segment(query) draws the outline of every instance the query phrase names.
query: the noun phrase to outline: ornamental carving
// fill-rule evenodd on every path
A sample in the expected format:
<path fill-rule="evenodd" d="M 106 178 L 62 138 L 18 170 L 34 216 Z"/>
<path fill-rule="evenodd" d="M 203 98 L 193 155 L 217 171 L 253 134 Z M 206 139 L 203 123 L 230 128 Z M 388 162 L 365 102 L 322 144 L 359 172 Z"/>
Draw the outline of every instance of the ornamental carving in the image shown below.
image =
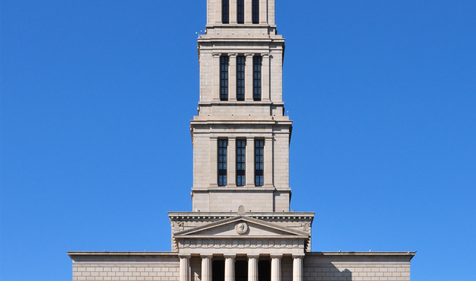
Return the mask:
<path fill-rule="evenodd" d="M 248 225 L 244 222 L 240 222 L 235 225 L 235 229 L 236 231 L 239 235 L 243 235 L 247 233 L 249 228 L 248 229 Z"/>
<path fill-rule="evenodd" d="M 304 244 L 302 240 L 296 239 L 258 239 L 260 240 L 238 239 L 184 239 L 179 242 L 182 249 L 189 248 L 199 248 L 203 249 L 210 248 L 219 248 L 223 249 L 228 248 L 248 248 L 255 249 L 253 248 L 270 249 L 268 248 L 282 249 L 286 248 L 288 249 L 295 248 L 304 249 Z"/>

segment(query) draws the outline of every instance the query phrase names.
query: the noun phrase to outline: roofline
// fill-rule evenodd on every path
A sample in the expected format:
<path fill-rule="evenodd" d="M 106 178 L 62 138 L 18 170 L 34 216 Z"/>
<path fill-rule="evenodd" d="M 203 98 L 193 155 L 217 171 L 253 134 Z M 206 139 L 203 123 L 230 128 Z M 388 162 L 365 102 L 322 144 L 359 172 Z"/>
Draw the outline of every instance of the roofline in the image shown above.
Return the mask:
<path fill-rule="evenodd" d="M 268 222 L 257 219 L 250 216 L 238 215 L 221 220 L 187 230 L 180 231 L 173 234 L 174 238 L 184 239 L 188 236 L 192 238 L 193 234 L 200 231 L 228 224 L 232 222 L 242 220 L 259 225 L 283 232 L 291 233 L 296 235 L 295 238 L 309 238 L 309 234 L 305 232 L 297 230 L 290 229 L 272 224 Z M 224 238 L 232 238 L 230 237 L 221 237 Z M 191 233 L 192 235 L 186 235 Z M 215 238 L 219 238 L 218 236 Z"/>
<path fill-rule="evenodd" d="M 307 251 L 306 256 L 355 256 L 408 256 L 412 258 L 416 255 L 416 251 L 409 251 L 405 252 L 401 251 L 397 252 L 363 252 L 359 251 L 361 252 L 308 252 Z"/>
<path fill-rule="evenodd" d="M 178 256 L 178 252 L 125 252 L 94 252 L 72 251 L 68 251 L 67 253 L 69 257 L 78 256 L 160 256 Z"/>
<path fill-rule="evenodd" d="M 66 252 L 70 257 L 79 256 L 167 256 L 174 257 L 180 254 L 177 252 L 97 252 L 71 251 Z M 397 252 L 306 252 L 305 255 L 308 256 L 371 256 L 375 257 L 380 256 L 407 256 L 412 258 L 416 255 L 416 251 L 410 251 L 406 252 L 401 251 Z"/>
<path fill-rule="evenodd" d="M 168 217 L 231 217 L 242 216 L 237 214 L 237 212 L 168 212 Z M 244 216 L 251 217 L 314 217 L 316 212 L 246 212 Z"/>

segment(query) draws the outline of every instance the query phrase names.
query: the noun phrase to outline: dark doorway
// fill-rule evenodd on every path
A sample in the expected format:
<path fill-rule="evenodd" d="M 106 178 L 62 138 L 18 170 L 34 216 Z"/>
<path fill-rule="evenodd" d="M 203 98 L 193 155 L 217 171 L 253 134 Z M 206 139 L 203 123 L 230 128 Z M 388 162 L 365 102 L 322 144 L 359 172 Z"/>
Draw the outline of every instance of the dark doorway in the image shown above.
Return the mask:
<path fill-rule="evenodd" d="M 248 279 L 248 261 L 246 260 L 237 260 L 235 263 L 235 281 L 247 281 Z"/>
<path fill-rule="evenodd" d="M 212 281 L 224 281 L 225 269 L 225 265 L 224 260 L 213 260 L 212 267 Z"/>
<path fill-rule="evenodd" d="M 260 260 L 258 263 L 258 280 L 261 281 L 271 281 L 271 265 L 270 260 Z"/>

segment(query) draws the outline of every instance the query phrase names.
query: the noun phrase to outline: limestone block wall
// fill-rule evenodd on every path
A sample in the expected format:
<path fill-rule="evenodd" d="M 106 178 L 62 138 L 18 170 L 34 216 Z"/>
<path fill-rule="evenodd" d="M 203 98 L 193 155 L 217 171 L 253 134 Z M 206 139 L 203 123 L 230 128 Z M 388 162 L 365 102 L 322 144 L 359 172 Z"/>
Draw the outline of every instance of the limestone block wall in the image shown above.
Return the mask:
<path fill-rule="evenodd" d="M 134 280 L 139 281 L 143 280 L 158 281 L 179 281 L 179 260 L 176 253 L 90 253 L 68 253 L 73 261 L 73 281 L 107 281 Z"/>
<path fill-rule="evenodd" d="M 323 253 L 312 252 L 306 254 L 304 261 L 303 281 L 375 281 L 410 281 L 410 261 L 415 254 L 411 252 L 407 253 L 394 252 L 386 253 L 357 253 L 353 252 Z"/>

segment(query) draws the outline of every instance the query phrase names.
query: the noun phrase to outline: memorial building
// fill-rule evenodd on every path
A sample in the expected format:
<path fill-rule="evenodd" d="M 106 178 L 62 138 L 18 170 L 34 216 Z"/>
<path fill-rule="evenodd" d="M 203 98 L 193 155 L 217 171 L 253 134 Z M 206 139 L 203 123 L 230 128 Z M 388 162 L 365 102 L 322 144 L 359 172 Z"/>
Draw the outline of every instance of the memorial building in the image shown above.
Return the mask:
<path fill-rule="evenodd" d="M 410 262 L 415 252 L 311 252 L 311 228 L 315 213 L 290 211 L 291 189 L 289 185 L 289 149 L 293 122 L 285 115 L 282 86 L 282 76 L 285 42 L 282 36 L 277 34 L 275 22 L 275 0 L 207 0 L 207 18 L 206 33 L 198 37 L 198 54 L 200 74 L 200 95 L 197 114 L 190 124 L 193 147 L 193 186 L 191 190 L 192 212 L 170 212 L 171 234 L 171 252 L 67 252 L 73 263 L 73 280 L 145 280 L 178 281 L 293 281 L 410 280 Z"/>

